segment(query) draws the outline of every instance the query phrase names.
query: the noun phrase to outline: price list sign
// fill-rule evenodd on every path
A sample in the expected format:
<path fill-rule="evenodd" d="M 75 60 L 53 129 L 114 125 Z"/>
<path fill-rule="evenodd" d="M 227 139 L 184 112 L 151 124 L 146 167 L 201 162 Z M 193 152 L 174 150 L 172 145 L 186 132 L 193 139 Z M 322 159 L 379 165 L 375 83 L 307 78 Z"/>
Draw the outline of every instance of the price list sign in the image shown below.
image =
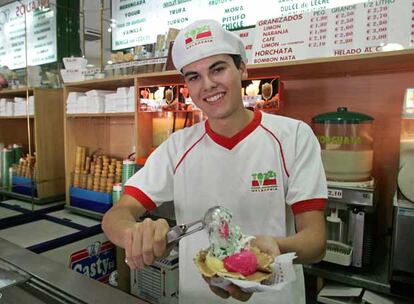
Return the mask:
<path fill-rule="evenodd" d="M 363 4 L 366 11 L 366 34 L 365 36 L 366 44 L 370 46 L 375 46 L 387 43 L 388 39 L 388 24 L 389 8 L 386 1 L 371 1 Z"/>
<path fill-rule="evenodd" d="M 309 32 L 308 45 L 309 48 L 318 48 L 325 47 L 327 42 L 328 32 L 328 16 L 325 11 L 317 11 L 312 14 L 310 20 L 309 28 L 310 28 Z"/>
<path fill-rule="evenodd" d="M 356 5 L 351 5 L 353 6 L 348 6 L 339 8 L 332 10 L 332 16 L 334 20 L 334 24 L 333 31 L 334 31 L 333 42 L 335 46 L 341 46 L 352 45 L 354 42 L 354 25 L 356 13 Z"/>
<path fill-rule="evenodd" d="M 161 22 L 164 26 L 165 32 L 170 28 L 181 28 L 188 24 L 192 16 L 199 14 L 197 8 L 192 1 L 173 1 L 170 0 L 166 1 L 159 1 L 160 5 L 159 9 L 162 15 Z"/>
<path fill-rule="evenodd" d="M 292 15 L 268 19 L 259 21 L 256 27 L 255 39 L 253 44 L 252 59 L 248 59 L 250 64 L 255 64 L 279 62 L 301 59 L 302 54 L 300 50 L 307 46 L 307 41 L 304 40 L 303 29 L 309 27 L 309 18 L 304 19 L 304 14 L 300 14 L 298 15 Z M 308 27 L 304 27 L 305 23 Z"/>
<path fill-rule="evenodd" d="M 29 30 L 27 33 L 28 45 L 31 51 L 28 54 L 28 66 L 38 65 L 50 62 L 57 61 L 56 29 L 56 23 L 55 12 L 52 8 L 45 9 L 39 10 L 27 15 L 27 25 Z"/>
<path fill-rule="evenodd" d="M 24 17 L 19 14 L 15 13 L 15 11 L 11 12 L 8 8 L 4 8 L 3 15 L 6 11 L 8 16 L 7 21 L 4 25 L 4 29 L 2 32 L 2 39 L 1 44 L 3 48 L 2 56 L 0 60 L 1 64 L 6 66 L 12 69 L 16 69 L 25 67 L 26 63 L 26 59 L 25 38 L 26 33 Z"/>
<path fill-rule="evenodd" d="M 255 37 L 249 63 L 255 64 L 268 63 L 326 57 L 364 54 L 392 50 L 397 50 L 414 47 L 414 0 L 407 1 L 385 0 L 371 0 L 361 3 L 324 9 L 282 17 L 266 19 L 256 22 Z"/>
<path fill-rule="evenodd" d="M 56 8 L 55 1 L 49 1 L 41 0 L 33 1 L 25 0 L 27 1 L 14 2 L 4 6 L 0 7 L 0 65 L 4 65 L 11 69 L 17 69 L 26 67 L 26 56 L 28 65 L 39 65 L 57 61 L 56 12 Z M 27 48 L 26 45 L 26 37 L 27 39 Z"/>
<path fill-rule="evenodd" d="M 414 46 L 414 0 L 413 0 L 411 4 L 411 22 L 410 26 L 411 30 L 410 39 L 410 45 L 413 46 Z"/>
<path fill-rule="evenodd" d="M 154 28 L 151 28 L 152 24 L 147 18 L 151 18 L 151 12 L 152 8 L 151 5 L 147 5 L 145 0 L 139 0 L 135 1 L 129 0 L 112 3 L 112 19 L 115 20 L 114 27 L 112 30 L 112 48 L 116 50 L 124 48 L 131 47 L 142 44 L 145 44 L 156 41 L 150 34 Z"/>

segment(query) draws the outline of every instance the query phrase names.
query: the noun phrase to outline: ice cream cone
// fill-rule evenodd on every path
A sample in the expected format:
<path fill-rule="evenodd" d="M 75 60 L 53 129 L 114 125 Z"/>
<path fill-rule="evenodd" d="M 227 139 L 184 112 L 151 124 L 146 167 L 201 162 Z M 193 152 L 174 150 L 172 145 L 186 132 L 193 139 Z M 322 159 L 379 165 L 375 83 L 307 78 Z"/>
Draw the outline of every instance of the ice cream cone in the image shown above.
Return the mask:
<path fill-rule="evenodd" d="M 273 261 L 272 257 L 256 248 L 252 248 L 252 252 L 256 255 L 257 259 L 258 267 L 256 272 L 250 275 L 246 276 L 236 272 L 231 272 L 227 271 L 224 267 L 221 269 L 213 269 L 208 266 L 206 261 L 208 253 L 206 250 L 201 250 L 197 255 L 194 260 L 195 263 L 201 274 L 207 277 L 219 276 L 220 277 L 226 277 L 236 279 L 252 281 L 257 282 L 261 282 L 268 279 L 272 276 L 270 265 Z"/>

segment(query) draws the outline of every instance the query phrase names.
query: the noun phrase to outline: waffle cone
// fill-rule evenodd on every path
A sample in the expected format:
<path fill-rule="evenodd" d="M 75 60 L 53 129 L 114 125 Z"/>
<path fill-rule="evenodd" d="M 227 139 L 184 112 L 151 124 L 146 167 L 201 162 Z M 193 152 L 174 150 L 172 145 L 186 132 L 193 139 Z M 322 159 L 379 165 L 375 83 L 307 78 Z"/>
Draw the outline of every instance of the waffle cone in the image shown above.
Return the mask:
<path fill-rule="evenodd" d="M 197 267 L 202 274 L 207 277 L 219 276 L 220 277 L 226 277 L 236 279 L 252 281 L 257 282 L 261 282 L 271 277 L 272 273 L 270 265 L 273 261 L 273 258 L 267 254 L 260 251 L 258 248 L 254 247 L 250 250 L 256 255 L 258 266 L 257 271 L 251 275 L 245 276 L 239 273 L 235 272 L 218 272 L 209 268 L 206 263 L 207 250 L 202 250 L 198 253 L 194 259 L 194 261 Z"/>

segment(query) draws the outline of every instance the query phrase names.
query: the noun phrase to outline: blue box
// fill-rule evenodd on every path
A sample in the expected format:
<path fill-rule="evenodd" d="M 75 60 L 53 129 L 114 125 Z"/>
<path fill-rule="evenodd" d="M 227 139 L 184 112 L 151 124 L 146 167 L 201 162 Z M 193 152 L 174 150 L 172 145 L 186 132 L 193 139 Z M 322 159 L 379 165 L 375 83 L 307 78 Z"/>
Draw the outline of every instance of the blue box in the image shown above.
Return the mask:
<path fill-rule="evenodd" d="M 74 207 L 90 210 L 101 213 L 104 213 L 111 208 L 112 204 L 112 194 L 105 193 L 88 190 L 74 187 L 71 187 L 69 191 L 70 191 L 70 205 Z"/>
<path fill-rule="evenodd" d="M 12 179 L 12 192 L 13 192 L 25 195 L 30 196 L 32 195 L 32 188 L 33 186 L 33 196 L 36 197 L 38 196 L 37 190 L 36 183 L 32 183 L 32 179 L 23 177 L 13 176 Z"/>

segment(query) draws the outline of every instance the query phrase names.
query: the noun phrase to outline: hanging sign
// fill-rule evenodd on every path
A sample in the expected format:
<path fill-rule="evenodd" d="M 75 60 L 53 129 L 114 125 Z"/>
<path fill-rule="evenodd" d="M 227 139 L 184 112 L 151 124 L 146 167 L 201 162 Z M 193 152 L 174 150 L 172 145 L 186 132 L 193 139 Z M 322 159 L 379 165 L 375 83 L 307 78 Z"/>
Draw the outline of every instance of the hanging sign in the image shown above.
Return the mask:
<path fill-rule="evenodd" d="M 414 44 L 414 0 L 288 0 L 263 0 L 257 1 L 241 0 L 112 0 L 112 15 L 114 26 L 112 33 L 112 49 L 117 50 L 155 42 L 157 34 L 166 34 L 169 28 L 181 28 L 198 19 L 216 19 L 227 29 L 234 30 L 247 43 L 246 47 L 250 64 L 270 63 L 315 58 L 363 54 L 408 48 L 412 48 Z M 236 30 L 254 25 L 255 29 Z"/>
<path fill-rule="evenodd" d="M 6 66 L 12 70 L 26 67 L 26 56 L 28 66 L 44 64 L 57 61 L 56 24 L 56 6 L 55 1 L 51 1 L 40 0 L 34 1 L 26 0 L 24 1 L 14 2 L 4 6 L 0 7 L 0 66 Z M 27 55 L 26 52 L 26 40 L 27 42 Z"/>
<path fill-rule="evenodd" d="M 414 0 L 399 1 L 393 0 L 374 0 L 367 2 L 291 15 L 265 19 L 257 22 L 253 49 L 249 63 L 251 64 L 272 63 L 304 59 L 364 54 L 409 48 L 414 47 Z"/>
<path fill-rule="evenodd" d="M 226 29 L 233 30 L 255 25 L 258 20 L 263 19 L 295 14 L 353 4 L 360 3 L 367 0 L 264 0 L 257 1 L 247 0 L 112 0 L 111 6 L 112 40 L 112 50 L 118 50 L 156 42 L 157 35 L 167 33 L 170 27 L 180 29 L 193 21 L 201 19 L 214 19 L 220 22 Z"/>

